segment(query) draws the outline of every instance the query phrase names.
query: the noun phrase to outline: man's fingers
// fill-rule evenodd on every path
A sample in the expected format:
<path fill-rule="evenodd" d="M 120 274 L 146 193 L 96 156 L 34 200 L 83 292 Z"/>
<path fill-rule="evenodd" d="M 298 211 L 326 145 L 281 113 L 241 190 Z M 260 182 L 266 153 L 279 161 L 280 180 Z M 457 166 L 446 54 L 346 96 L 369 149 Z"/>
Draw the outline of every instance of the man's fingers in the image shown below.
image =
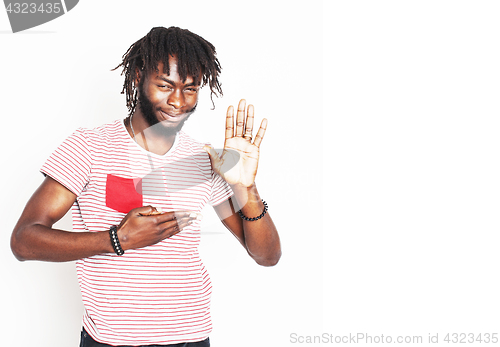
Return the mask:
<path fill-rule="evenodd" d="M 158 224 L 166 223 L 172 221 L 181 220 L 185 220 L 190 221 L 188 220 L 198 221 L 202 219 L 202 215 L 200 213 L 191 211 L 178 211 L 162 212 L 161 208 L 157 208 L 150 206 L 145 206 L 137 209 L 140 215 L 146 217 L 155 217 Z"/>
<path fill-rule="evenodd" d="M 164 231 L 166 234 L 166 238 L 168 238 L 182 231 L 184 228 L 193 223 L 192 221 L 188 221 L 182 220 L 183 221 L 178 221 L 173 225 L 170 227 L 165 229 Z"/>
<path fill-rule="evenodd" d="M 244 127 L 245 123 L 245 113 L 246 101 L 245 99 L 241 99 L 238 105 L 238 107 L 236 119 L 236 125 L 235 136 L 243 136 Z"/>
<path fill-rule="evenodd" d="M 234 122 L 234 110 L 233 106 L 229 106 L 227 111 L 226 118 L 225 138 L 226 140 L 233 137 L 244 137 L 251 140 L 252 136 L 254 119 L 254 109 L 253 105 L 249 105 L 246 111 L 246 116 L 245 118 L 246 99 L 241 99 L 238 105 L 236 117 L 236 122 Z"/>
<path fill-rule="evenodd" d="M 212 167 L 217 171 L 221 164 L 221 161 L 218 154 L 215 150 L 215 149 L 208 145 L 206 145 L 202 148 L 209 154 L 209 157 L 211 161 Z"/>
<path fill-rule="evenodd" d="M 234 110 L 233 106 L 229 106 L 227 111 L 226 118 L 226 119 L 225 140 L 232 138 L 234 133 L 233 122 L 234 124 L 233 117 Z"/>
<path fill-rule="evenodd" d="M 149 205 L 145 206 L 143 206 L 135 209 L 135 210 L 139 215 L 144 216 L 150 215 L 151 213 L 155 211 L 155 209 L 153 206 Z"/>
<path fill-rule="evenodd" d="M 158 223 L 165 223 L 170 221 L 181 220 L 201 220 L 202 216 L 200 213 L 189 211 L 177 211 L 173 212 L 166 212 L 156 216 L 158 219 Z"/>
<path fill-rule="evenodd" d="M 247 111 L 247 117 L 245 126 L 245 130 L 244 137 L 246 137 L 250 139 L 251 140 L 253 130 L 254 116 L 254 109 L 253 105 L 249 105 Z"/>
<path fill-rule="evenodd" d="M 156 208 L 150 205 L 144 207 L 148 207 L 149 209 L 144 211 L 140 210 L 139 215 L 144 216 L 149 216 L 156 215 L 164 213 L 163 212 L 161 208 Z M 143 209 L 142 207 L 141 209 Z"/>
<path fill-rule="evenodd" d="M 259 147 L 265 134 L 267 127 L 267 119 L 264 118 L 261 123 L 260 127 L 255 138 L 254 143 L 257 147 Z"/>
<path fill-rule="evenodd" d="M 177 213 L 176 219 L 166 221 L 162 225 L 162 234 L 166 234 L 166 237 L 169 237 L 178 233 L 188 226 L 202 219 L 202 214 L 194 212 L 190 212 L 187 216 L 183 213 Z"/>

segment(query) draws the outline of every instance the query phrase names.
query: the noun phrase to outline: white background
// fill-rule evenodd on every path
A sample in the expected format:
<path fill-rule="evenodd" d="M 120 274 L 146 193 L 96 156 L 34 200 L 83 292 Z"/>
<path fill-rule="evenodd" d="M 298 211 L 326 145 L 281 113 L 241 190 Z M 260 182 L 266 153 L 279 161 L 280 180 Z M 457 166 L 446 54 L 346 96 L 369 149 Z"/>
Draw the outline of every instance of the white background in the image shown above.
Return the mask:
<path fill-rule="evenodd" d="M 335 335 L 361 332 L 377 336 L 422 335 L 425 343 L 429 335 L 439 333 L 440 345 L 452 346 L 442 341 L 447 333 L 500 333 L 499 229 L 500 181 L 499 149 L 500 113 L 500 4 L 496 1 L 331 1 L 324 21 L 331 49 L 324 57 L 325 81 L 324 134 L 325 152 L 333 166 L 325 172 L 324 183 L 331 182 L 332 190 L 324 197 L 330 204 L 325 214 L 324 255 L 325 272 L 324 329 Z"/>
<path fill-rule="evenodd" d="M 1 261 L 4 282 L 2 335 L 5 346 L 77 346 L 82 308 L 73 264 L 17 263 L 8 247 L 10 233 L 24 205 L 42 179 L 37 170 L 52 150 L 78 126 L 92 127 L 126 115 L 120 72 L 110 72 L 130 45 L 156 25 L 186 27 L 215 44 L 223 67 L 224 97 L 216 101 L 216 111 L 211 111 L 207 91 L 186 128 L 194 137 L 222 145 L 224 109 L 244 97 L 256 106 L 256 116 L 269 118 L 269 128 L 263 143 L 258 186 L 280 231 L 284 254 L 275 268 L 257 267 L 207 208 L 202 245 L 203 256 L 214 282 L 212 346 L 295 346 L 289 334 L 305 337 L 327 333 L 335 336 L 362 333 L 378 336 L 396 336 L 438 334 L 442 346 L 445 333 L 500 333 L 498 268 L 500 172 L 499 158 L 500 5 L 495 1 L 264 1 L 260 2 L 200 1 L 189 2 L 143 1 L 137 7 L 118 1 L 82 0 L 69 14 L 25 33 L 11 34 L 6 14 L 0 15 L 2 132 L 2 199 Z"/>
<path fill-rule="evenodd" d="M 268 130 L 261 147 L 261 161 L 257 181 L 259 192 L 267 202 L 282 239 L 283 256 L 278 266 L 270 269 L 258 266 L 219 221 L 211 208 L 204 211 L 202 242 L 202 256 L 211 275 L 213 284 L 212 312 L 214 329 L 211 338 L 213 346 L 246 346 L 287 344 L 291 330 L 305 329 L 312 332 L 320 328 L 322 316 L 322 218 L 321 202 L 322 148 L 321 132 L 322 98 L 322 2 L 316 1 L 305 5 L 263 1 L 241 2 L 219 1 L 137 1 L 134 6 L 128 1 L 110 1 L 82 0 L 65 15 L 41 26 L 12 35 L 6 12 L 0 11 L 1 68 L 2 182 L 1 217 L 3 226 L 0 241 L 3 291 L 1 301 L 2 321 L 0 339 L 2 345 L 21 347 L 36 346 L 59 347 L 77 346 L 81 327 L 82 305 L 73 263 L 62 264 L 16 261 L 9 248 L 10 234 L 27 201 L 43 179 L 38 169 L 55 147 L 78 127 L 95 127 L 110 121 L 126 118 L 125 96 L 121 94 L 123 79 L 119 71 L 109 71 L 119 64 L 128 47 L 155 26 L 179 26 L 199 34 L 215 45 L 223 69 L 222 78 L 224 97 L 216 100 L 216 108 L 213 112 L 208 90 L 203 90 L 198 110 L 186 124 L 185 130 L 197 139 L 211 142 L 216 148 L 223 145 L 226 108 L 244 98 L 254 105 L 258 121 L 265 117 L 269 120 Z M 71 230 L 71 217 L 59 222 L 57 227 Z"/>

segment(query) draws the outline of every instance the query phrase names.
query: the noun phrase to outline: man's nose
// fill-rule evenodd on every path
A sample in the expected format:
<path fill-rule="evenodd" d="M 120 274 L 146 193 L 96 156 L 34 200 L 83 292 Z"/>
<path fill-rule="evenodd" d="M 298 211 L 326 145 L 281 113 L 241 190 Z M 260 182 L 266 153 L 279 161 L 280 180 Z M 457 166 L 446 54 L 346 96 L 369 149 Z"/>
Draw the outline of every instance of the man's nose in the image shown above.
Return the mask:
<path fill-rule="evenodd" d="M 185 107 L 185 99 L 183 94 L 181 90 L 175 89 L 170 95 L 167 101 L 167 103 L 177 109 L 182 108 L 184 105 Z"/>

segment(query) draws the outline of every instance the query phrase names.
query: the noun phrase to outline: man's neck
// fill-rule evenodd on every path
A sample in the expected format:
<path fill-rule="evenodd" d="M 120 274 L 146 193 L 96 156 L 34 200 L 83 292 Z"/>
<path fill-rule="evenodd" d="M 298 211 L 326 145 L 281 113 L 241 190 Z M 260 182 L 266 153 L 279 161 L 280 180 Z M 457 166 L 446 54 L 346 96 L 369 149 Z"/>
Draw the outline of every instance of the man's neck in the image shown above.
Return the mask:
<path fill-rule="evenodd" d="M 164 128 L 160 122 L 152 126 L 146 121 L 140 111 L 136 111 L 131 118 L 131 123 L 129 120 L 127 129 L 130 135 L 135 141 L 139 145 L 148 151 L 160 155 L 164 155 L 170 150 L 174 143 L 176 135 L 176 132 Z M 135 139 L 133 138 L 135 133 Z"/>

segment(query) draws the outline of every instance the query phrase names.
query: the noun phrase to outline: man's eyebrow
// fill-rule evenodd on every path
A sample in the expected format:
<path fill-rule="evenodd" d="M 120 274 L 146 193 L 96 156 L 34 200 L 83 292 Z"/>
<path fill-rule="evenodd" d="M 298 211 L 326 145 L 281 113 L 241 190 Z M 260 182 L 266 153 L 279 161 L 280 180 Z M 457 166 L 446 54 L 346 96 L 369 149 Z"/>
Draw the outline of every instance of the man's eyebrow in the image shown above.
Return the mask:
<path fill-rule="evenodd" d="M 155 77 L 158 79 L 160 79 L 164 81 L 173 85 L 175 85 L 175 83 L 171 80 L 168 79 L 168 78 L 158 75 Z"/>
<path fill-rule="evenodd" d="M 163 76 L 159 75 L 157 75 L 156 78 L 159 79 L 160 79 L 172 85 L 175 85 L 175 82 Z M 197 86 L 201 85 L 201 80 L 197 85 L 194 81 L 190 83 L 185 85 L 186 86 Z"/>

